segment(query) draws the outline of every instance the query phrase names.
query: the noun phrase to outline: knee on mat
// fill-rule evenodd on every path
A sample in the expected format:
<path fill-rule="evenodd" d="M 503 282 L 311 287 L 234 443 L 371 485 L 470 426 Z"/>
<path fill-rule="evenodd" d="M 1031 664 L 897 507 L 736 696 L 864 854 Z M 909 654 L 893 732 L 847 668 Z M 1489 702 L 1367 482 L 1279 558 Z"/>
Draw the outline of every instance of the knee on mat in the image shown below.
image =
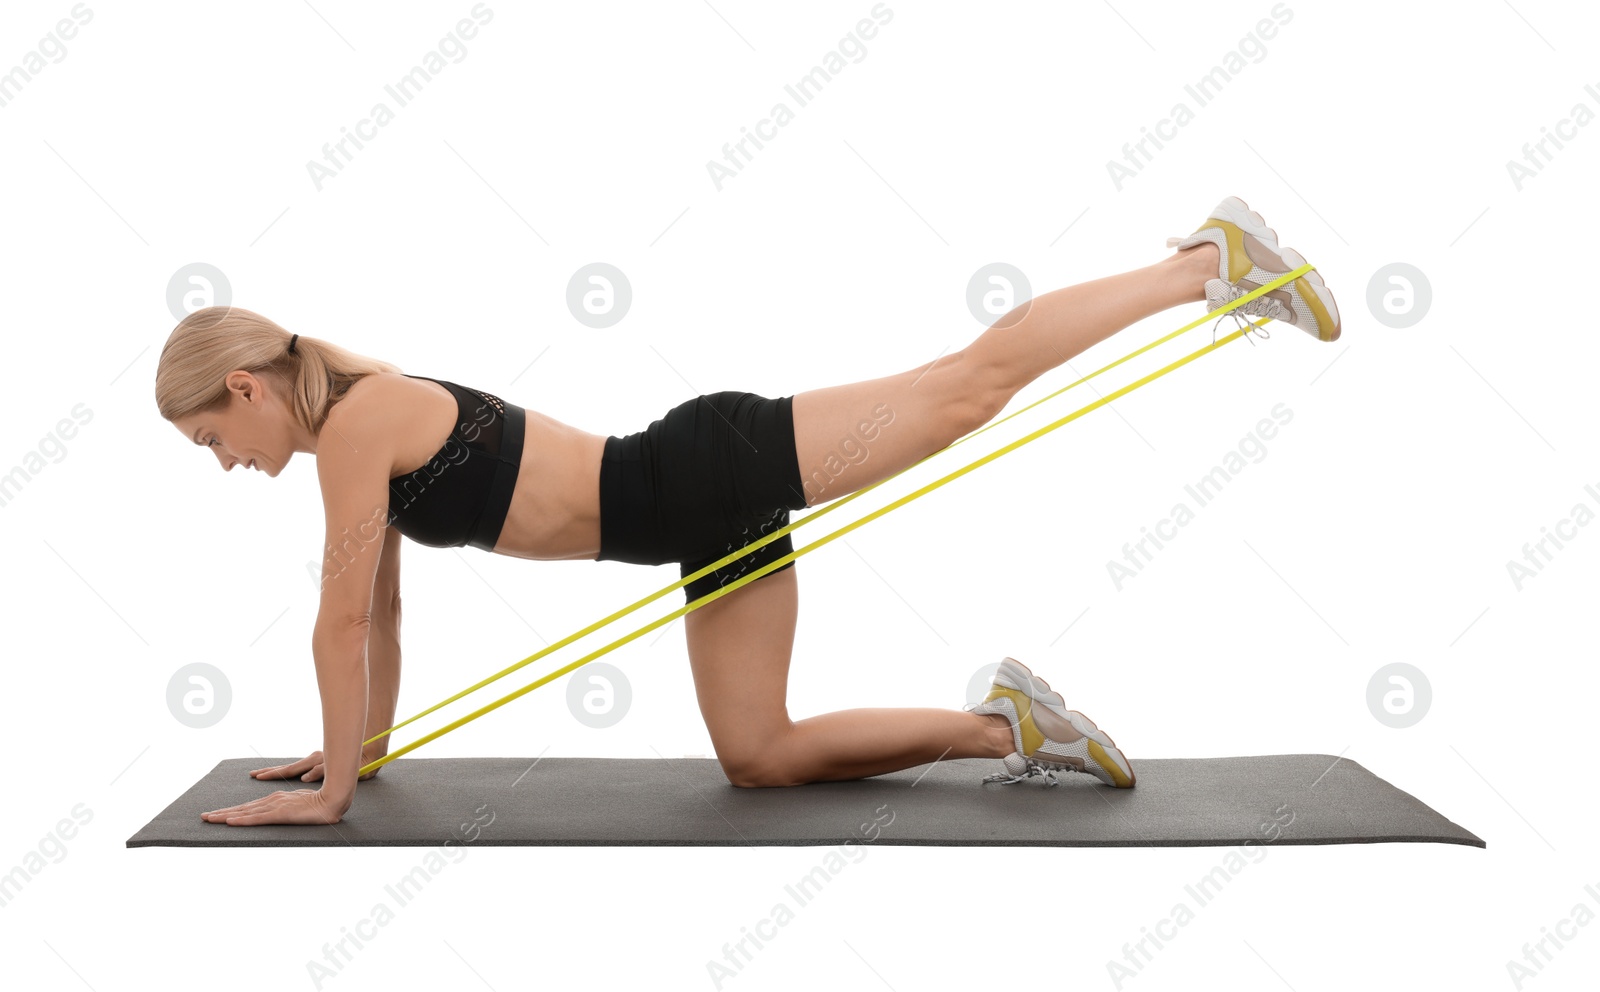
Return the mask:
<path fill-rule="evenodd" d="M 758 755 L 723 758 L 719 757 L 719 761 L 726 777 L 733 786 L 741 788 L 755 788 L 778 787 L 796 784 L 783 766 L 777 761 L 768 756 Z"/>

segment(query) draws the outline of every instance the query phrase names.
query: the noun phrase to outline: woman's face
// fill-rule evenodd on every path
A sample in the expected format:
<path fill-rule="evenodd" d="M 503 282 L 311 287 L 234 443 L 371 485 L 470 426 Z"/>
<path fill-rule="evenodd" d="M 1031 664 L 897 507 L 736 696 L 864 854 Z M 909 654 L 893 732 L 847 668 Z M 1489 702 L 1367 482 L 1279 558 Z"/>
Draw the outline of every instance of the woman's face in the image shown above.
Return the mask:
<path fill-rule="evenodd" d="M 172 423 L 192 442 L 206 448 L 214 454 L 226 472 L 236 465 L 259 470 L 275 478 L 294 451 L 291 421 L 287 410 L 274 394 L 264 388 L 262 380 L 249 373 L 237 371 L 228 376 L 228 403 L 220 409 L 179 418 Z"/>

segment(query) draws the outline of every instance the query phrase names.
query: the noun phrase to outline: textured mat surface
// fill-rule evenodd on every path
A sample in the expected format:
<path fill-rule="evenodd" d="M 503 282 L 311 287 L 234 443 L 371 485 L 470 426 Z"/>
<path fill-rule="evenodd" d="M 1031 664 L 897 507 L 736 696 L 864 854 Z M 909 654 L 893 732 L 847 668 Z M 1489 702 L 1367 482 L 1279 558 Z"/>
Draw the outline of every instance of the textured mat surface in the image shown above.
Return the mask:
<path fill-rule="evenodd" d="M 199 814 L 301 784 L 257 782 L 247 770 L 295 759 L 256 757 L 224 760 L 126 842 L 128 846 L 440 846 L 447 843 L 496 846 L 822 846 L 848 842 L 933 846 L 1229 846 L 1252 842 L 1276 845 L 1396 842 L 1439 842 L 1485 847 L 1481 839 L 1355 762 L 1323 754 L 1136 760 L 1137 787 L 1115 790 L 1086 775 L 1065 773 L 1053 788 L 1037 777 L 1012 784 L 981 784 L 982 776 L 1002 770 L 999 760 L 950 759 L 864 780 L 767 789 L 731 787 L 714 759 L 500 758 L 396 759 L 358 788 L 356 804 L 339 825 L 234 827 L 203 822 Z"/>

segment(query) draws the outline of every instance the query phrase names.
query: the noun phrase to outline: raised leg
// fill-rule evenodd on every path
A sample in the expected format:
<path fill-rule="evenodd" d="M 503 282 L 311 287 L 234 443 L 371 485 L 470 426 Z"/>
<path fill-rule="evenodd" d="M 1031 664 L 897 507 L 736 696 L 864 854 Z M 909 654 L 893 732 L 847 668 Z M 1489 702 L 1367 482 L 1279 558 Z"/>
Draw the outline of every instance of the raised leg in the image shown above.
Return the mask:
<path fill-rule="evenodd" d="M 896 375 L 796 393 L 793 404 L 797 457 L 808 506 L 835 499 L 889 477 L 987 423 L 1027 384 L 1126 326 L 1174 306 L 1204 299 L 1204 281 L 1217 275 L 1218 248 L 1208 243 L 1179 251 L 1157 264 L 1044 293 L 1008 313 L 962 350 Z"/>
<path fill-rule="evenodd" d="M 1156 265 L 1046 293 L 1005 316 L 962 351 L 897 375 L 795 394 L 794 411 L 797 454 L 810 505 L 834 499 L 888 477 L 986 423 L 1027 383 L 1129 324 L 1181 303 L 1203 299 L 1203 282 L 1217 271 L 1216 247 L 1208 244 L 1182 251 Z M 786 706 L 787 680 L 797 615 L 797 565 L 751 583 L 684 616 L 687 644 L 700 708 L 725 773 L 736 786 L 774 786 L 866 777 L 945 758 L 1006 756 L 1014 747 L 1008 722 L 1001 716 L 931 708 L 859 708 L 791 721 Z"/>

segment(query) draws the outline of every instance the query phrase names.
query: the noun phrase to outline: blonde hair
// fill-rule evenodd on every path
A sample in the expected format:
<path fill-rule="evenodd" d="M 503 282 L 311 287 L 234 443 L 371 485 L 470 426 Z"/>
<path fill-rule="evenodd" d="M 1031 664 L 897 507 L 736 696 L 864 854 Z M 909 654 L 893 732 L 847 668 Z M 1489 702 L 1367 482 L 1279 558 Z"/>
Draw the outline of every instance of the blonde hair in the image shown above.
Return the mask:
<path fill-rule="evenodd" d="M 170 422 L 189 415 L 217 410 L 229 402 L 224 378 L 235 369 L 264 377 L 271 372 L 274 388 L 281 386 L 295 421 L 313 434 L 321 431 L 331 405 L 341 399 L 352 384 L 363 376 L 381 372 L 401 372 L 395 365 L 355 353 L 324 340 L 298 335 L 292 355 L 288 350 L 292 334 L 265 317 L 237 306 L 211 306 L 194 311 L 176 324 L 161 353 L 156 374 L 155 398 L 161 416 Z"/>

